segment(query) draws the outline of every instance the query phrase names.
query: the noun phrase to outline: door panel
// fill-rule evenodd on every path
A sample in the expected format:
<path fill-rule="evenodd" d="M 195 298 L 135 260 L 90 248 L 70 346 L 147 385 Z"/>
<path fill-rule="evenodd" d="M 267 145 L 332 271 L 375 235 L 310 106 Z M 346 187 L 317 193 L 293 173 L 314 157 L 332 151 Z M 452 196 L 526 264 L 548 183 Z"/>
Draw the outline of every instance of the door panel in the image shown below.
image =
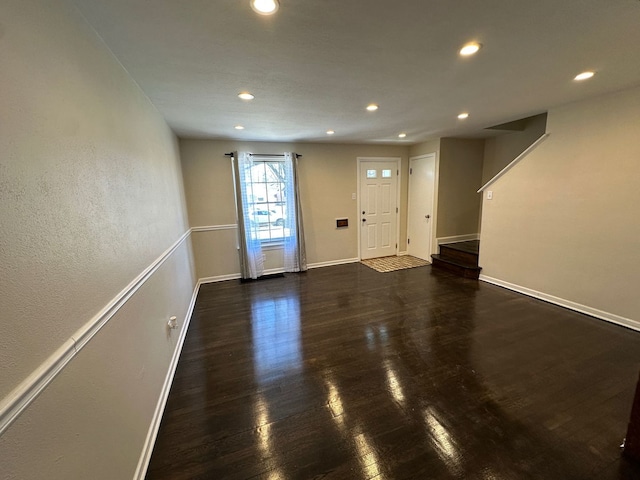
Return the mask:
<path fill-rule="evenodd" d="M 392 202 L 390 198 L 391 186 L 388 184 L 382 184 L 381 187 L 381 214 L 389 215 L 391 212 L 390 210 Z"/>
<path fill-rule="evenodd" d="M 387 222 L 381 224 L 381 246 L 384 247 L 390 247 L 391 243 L 391 239 L 390 224 L 391 223 Z"/>
<path fill-rule="evenodd" d="M 367 250 L 375 250 L 376 246 L 377 229 L 377 225 L 373 224 L 369 224 L 366 229 L 367 231 L 366 237 L 367 239 Z"/>
<path fill-rule="evenodd" d="M 367 214 L 372 215 L 376 215 L 378 210 L 378 186 L 375 184 L 367 184 L 367 197 L 366 208 Z"/>

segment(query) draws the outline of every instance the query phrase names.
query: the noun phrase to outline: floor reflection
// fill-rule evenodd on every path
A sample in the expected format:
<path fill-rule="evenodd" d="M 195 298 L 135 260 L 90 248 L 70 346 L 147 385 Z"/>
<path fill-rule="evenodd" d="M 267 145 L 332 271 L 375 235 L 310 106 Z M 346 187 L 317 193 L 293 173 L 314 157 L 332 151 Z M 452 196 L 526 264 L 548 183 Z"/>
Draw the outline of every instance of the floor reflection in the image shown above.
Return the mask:
<path fill-rule="evenodd" d="M 437 453 L 450 470 L 458 476 L 462 471 L 460 463 L 460 455 L 449 432 L 437 418 L 433 407 L 428 407 L 424 410 L 423 414 L 428 431 L 428 434 Z"/>
<path fill-rule="evenodd" d="M 258 298 L 253 300 L 251 312 L 251 322 L 253 342 L 253 354 L 256 379 L 262 384 L 276 380 L 286 375 L 300 371 L 302 362 L 299 300 L 296 296 L 277 298 Z"/>
<path fill-rule="evenodd" d="M 328 391 L 327 398 L 327 404 L 331 412 L 334 421 L 342 434 L 346 433 L 346 415 L 344 411 L 343 402 L 338 389 L 333 380 L 327 379 L 325 382 Z"/>
<path fill-rule="evenodd" d="M 384 476 L 382 476 L 378 457 L 364 433 L 354 435 L 354 441 L 358 454 L 358 459 L 361 464 L 365 478 L 370 479 L 383 480 Z"/>
<path fill-rule="evenodd" d="M 390 359 L 386 359 L 383 364 L 385 372 L 386 372 L 388 388 L 391 394 L 395 401 L 403 407 L 405 406 L 405 396 L 401 385 L 392 362 Z"/>

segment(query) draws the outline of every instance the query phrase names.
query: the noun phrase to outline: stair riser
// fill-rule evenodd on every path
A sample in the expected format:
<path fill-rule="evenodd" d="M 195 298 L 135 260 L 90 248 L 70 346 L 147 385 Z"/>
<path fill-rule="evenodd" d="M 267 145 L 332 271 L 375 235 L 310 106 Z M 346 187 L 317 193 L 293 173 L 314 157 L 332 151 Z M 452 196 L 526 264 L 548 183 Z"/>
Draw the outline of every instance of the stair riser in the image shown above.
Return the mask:
<path fill-rule="evenodd" d="M 456 265 L 451 264 L 434 258 L 432 261 L 432 266 L 438 268 L 448 271 L 462 277 L 472 279 L 478 279 L 480 271 L 477 269 L 469 269 Z"/>
<path fill-rule="evenodd" d="M 476 254 L 461 251 L 450 248 L 445 245 L 440 245 L 440 255 L 446 258 L 459 261 L 465 263 L 469 263 L 478 266 L 478 255 Z"/>

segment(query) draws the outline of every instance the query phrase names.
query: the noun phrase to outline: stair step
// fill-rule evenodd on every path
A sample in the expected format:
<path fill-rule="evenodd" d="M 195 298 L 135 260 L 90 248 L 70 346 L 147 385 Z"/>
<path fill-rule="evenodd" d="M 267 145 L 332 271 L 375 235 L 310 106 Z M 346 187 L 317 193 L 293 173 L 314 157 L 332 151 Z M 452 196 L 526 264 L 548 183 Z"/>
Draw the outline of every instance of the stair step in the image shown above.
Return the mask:
<path fill-rule="evenodd" d="M 477 259 L 475 263 L 471 262 L 467 262 L 437 254 L 431 255 L 433 262 L 432 261 L 433 266 L 444 269 L 461 276 L 465 278 L 478 279 L 480 272 L 483 269 L 477 265 Z"/>

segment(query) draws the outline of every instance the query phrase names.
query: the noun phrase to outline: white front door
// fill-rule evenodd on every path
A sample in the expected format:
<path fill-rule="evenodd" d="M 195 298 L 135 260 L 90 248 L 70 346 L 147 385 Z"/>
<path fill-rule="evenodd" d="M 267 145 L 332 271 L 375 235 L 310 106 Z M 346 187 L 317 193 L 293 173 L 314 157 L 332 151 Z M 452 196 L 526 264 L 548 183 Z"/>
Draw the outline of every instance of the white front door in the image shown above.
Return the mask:
<path fill-rule="evenodd" d="M 360 227 L 361 259 L 367 259 L 395 255 L 397 251 L 397 202 L 398 174 L 399 164 L 396 160 L 386 161 L 360 161 Z"/>
<path fill-rule="evenodd" d="M 435 179 L 435 153 L 410 159 L 409 191 L 408 208 L 408 240 L 407 251 L 411 255 L 431 262 L 433 230 L 434 224 L 434 201 Z"/>

